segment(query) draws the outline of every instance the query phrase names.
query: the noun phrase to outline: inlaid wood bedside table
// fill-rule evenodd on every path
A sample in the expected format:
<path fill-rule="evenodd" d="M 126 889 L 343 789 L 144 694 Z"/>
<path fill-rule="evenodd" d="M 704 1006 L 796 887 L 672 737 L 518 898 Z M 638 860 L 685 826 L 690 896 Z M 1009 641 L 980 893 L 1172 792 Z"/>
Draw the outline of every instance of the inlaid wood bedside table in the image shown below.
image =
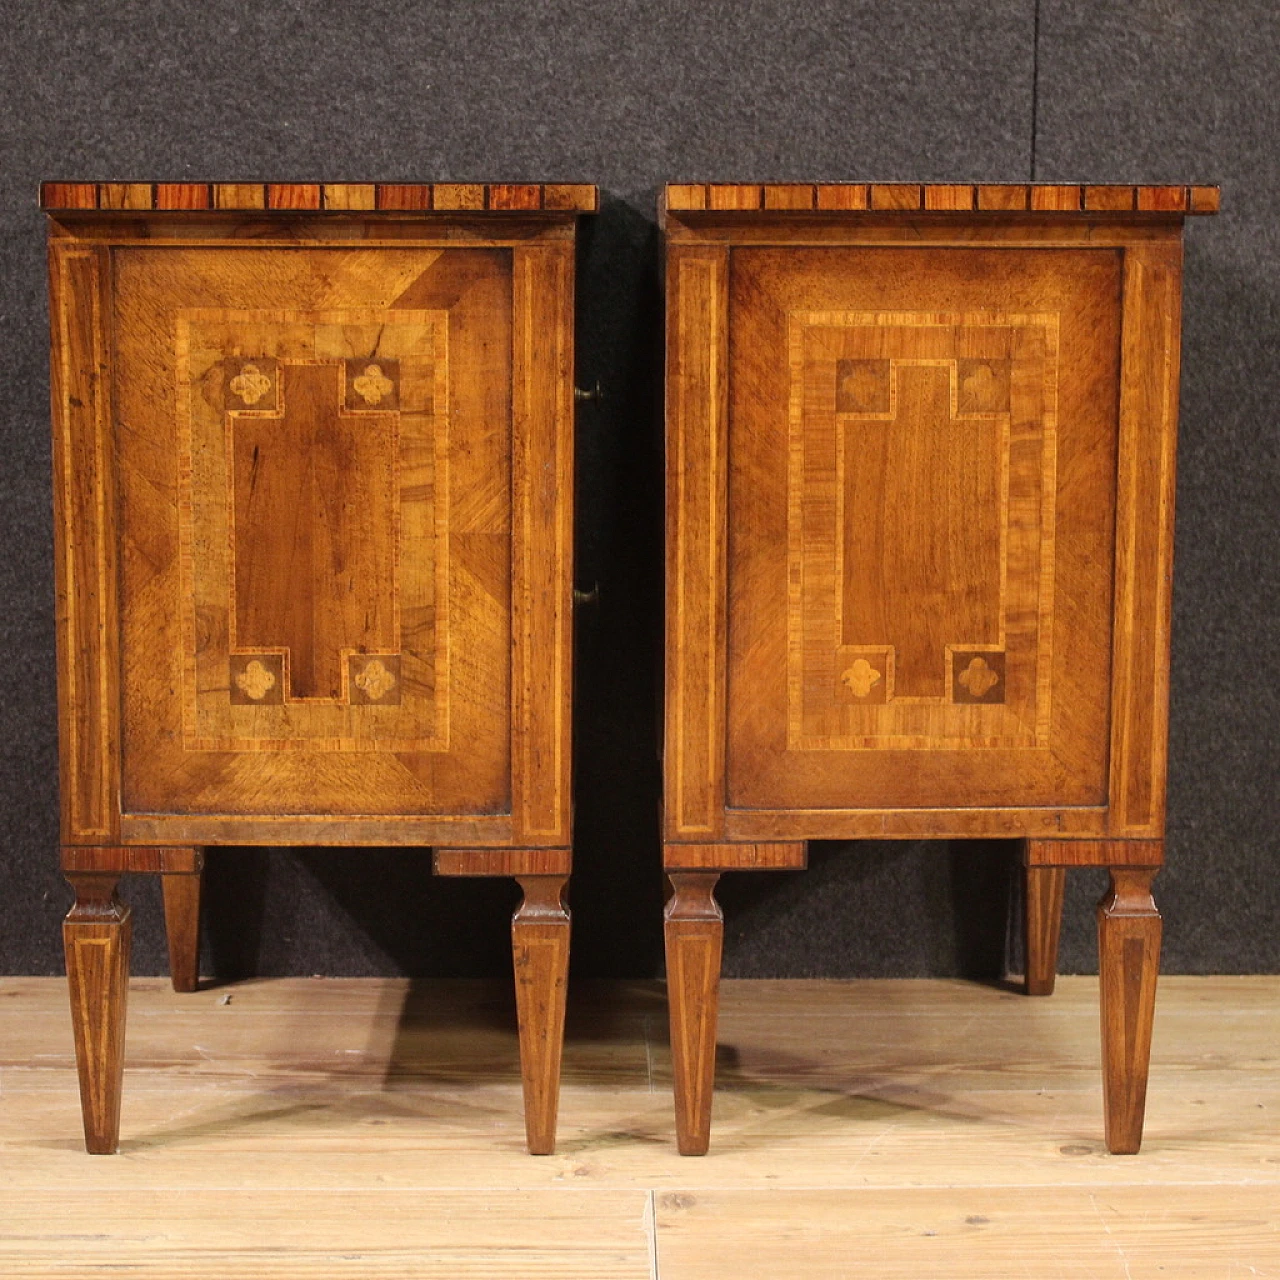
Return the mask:
<path fill-rule="evenodd" d="M 722 871 L 805 866 L 807 839 L 1023 837 L 1027 864 L 1027 990 L 1052 989 L 1065 867 L 1108 866 L 1112 884 L 1098 911 L 1107 1146 L 1136 1152 L 1141 1138 L 1161 926 L 1150 888 L 1163 859 L 1169 616 L 1183 216 L 1217 210 L 1217 188 L 1053 186 L 668 186 L 664 202 L 667 308 L 667 634 L 664 860 L 673 890 L 665 921 L 679 1150 L 694 1155 L 708 1148 L 722 923 L 712 892 Z"/>
<path fill-rule="evenodd" d="M 570 869 L 570 688 L 573 449 L 573 295 L 576 216 L 597 206 L 592 186 L 45 184 L 50 253 L 63 865 L 77 896 L 64 933 L 87 1144 L 94 1153 L 117 1148 L 131 918 L 115 891 L 122 872 L 162 874 L 175 987 L 195 987 L 202 847 L 219 844 L 431 845 L 437 874 L 516 876 L 525 893 L 512 925 L 528 1147 L 542 1154 L 554 1144 L 569 935 L 563 892 Z"/>

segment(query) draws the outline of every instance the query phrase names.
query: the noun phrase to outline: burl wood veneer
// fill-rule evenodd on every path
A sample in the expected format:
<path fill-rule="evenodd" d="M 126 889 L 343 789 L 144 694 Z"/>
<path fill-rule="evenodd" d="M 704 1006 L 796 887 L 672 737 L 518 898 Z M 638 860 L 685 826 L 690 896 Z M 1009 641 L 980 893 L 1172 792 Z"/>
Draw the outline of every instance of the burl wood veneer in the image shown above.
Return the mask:
<path fill-rule="evenodd" d="M 554 1141 L 569 935 L 563 892 L 570 869 L 570 684 L 573 449 L 572 318 L 576 217 L 597 205 L 589 185 L 45 184 L 50 255 L 63 867 L 77 894 L 64 931 L 87 1144 L 94 1153 L 117 1149 L 131 920 L 115 888 L 123 872 L 161 873 L 175 987 L 196 987 L 202 847 L 223 844 L 399 845 L 433 846 L 439 874 L 515 876 L 525 890 L 512 927 L 529 1150 L 549 1153 Z"/>
<path fill-rule="evenodd" d="M 1065 867 L 1108 866 L 1113 886 L 1099 909 L 1106 1134 L 1113 1153 L 1140 1146 L 1161 927 L 1150 886 L 1163 858 L 1170 597 L 1183 216 L 1217 210 L 1216 187 L 821 185 L 668 186 L 664 203 L 667 309 L 667 630 L 664 861 L 672 886 L 666 929 L 679 1150 L 692 1155 L 707 1150 L 714 1074 L 716 1001 L 723 925 L 713 888 L 725 870 L 804 867 L 808 839 L 1020 836 L 1026 849 L 1027 991 L 1052 991 Z"/>

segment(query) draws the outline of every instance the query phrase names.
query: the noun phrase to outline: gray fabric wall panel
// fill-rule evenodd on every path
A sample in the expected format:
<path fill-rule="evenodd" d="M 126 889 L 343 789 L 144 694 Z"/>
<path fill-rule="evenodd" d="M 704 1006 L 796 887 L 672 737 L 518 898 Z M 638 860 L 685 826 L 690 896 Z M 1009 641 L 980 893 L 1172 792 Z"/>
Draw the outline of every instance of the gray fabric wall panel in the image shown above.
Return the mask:
<path fill-rule="evenodd" d="M 654 671 L 661 654 L 660 309 L 654 203 L 661 183 L 686 179 L 1028 179 L 1036 114 L 1038 178 L 1227 179 L 1225 216 L 1190 226 L 1175 683 L 1173 866 L 1164 879 L 1170 968 L 1277 968 L 1269 868 L 1274 696 L 1232 678 L 1236 660 L 1271 655 L 1275 562 L 1251 564 L 1275 539 L 1264 496 L 1274 481 L 1275 440 L 1263 407 L 1274 378 L 1261 354 L 1275 318 L 1275 232 L 1230 184 L 1260 174 L 1274 135 L 1275 19 L 1262 4 L 1072 6 L 1041 0 L 1038 69 L 1035 0 L 874 3 L 489 3 L 336 5 L 133 0 L 112 4 L 0 3 L 11 37 L 0 87 L 0 320 L 6 357 L 0 476 L 0 654 L 0 789 L 7 820 L 0 838 L 0 972 L 57 972 L 66 892 L 55 872 L 56 800 L 43 231 L 34 196 L 40 178 L 594 180 L 607 192 L 601 216 L 586 222 L 579 280 L 579 381 L 603 380 L 609 399 L 579 416 L 579 582 L 601 584 L 601 601 L 578 625 L 578 851 L 573 894 L 577 974 L 653 974 L 661 963 Z M 1013 877 L 1009 844 L 870 843 L 816 847 L 809 873 L 728 877 L 726 973 L 759 975 L 993 973 L 1001 967 Z M 510 885 L 433 881 L 412 852 L 224 850 L 210 854 L 207 963 L 221 973 L 501 973 Z M 165 970 L 156 886 L 135 880 L 125 890 L 137 913 L 135 973 Z M 1071 880 L 1064 962 L 1088 969 L 1097 877 L 1077 872 Z M 1247 31 L 1230 66 L 1232 31 Z"/>
<path fill-rule="evenodd" d="M 1205 5 L 1191 0 L 1146 0 L 1121 7 L 1075 0 L 1041 0 L 1036 178 L 1048 181 L 1094 175 L 1100 181 L 1220 181 L 1222 214 L 1187 221 L 1176 536 L 1167 868 L 1156 883 L 1156 896 L 1166 917 L 1165 966 L 1175 972 L 1276 971 L 1280 966 L 1277 778 L 1280 774 L 1280 625 L 1280 433 L 1275 407 L 1280 398 L 1277 339 L 1280 334 L 1280 149 L 1280 9 L 1262 0 Z M 1077 969 L 1093 965 L 1092 922 L 1073 884 L 1063 962 Z"/>

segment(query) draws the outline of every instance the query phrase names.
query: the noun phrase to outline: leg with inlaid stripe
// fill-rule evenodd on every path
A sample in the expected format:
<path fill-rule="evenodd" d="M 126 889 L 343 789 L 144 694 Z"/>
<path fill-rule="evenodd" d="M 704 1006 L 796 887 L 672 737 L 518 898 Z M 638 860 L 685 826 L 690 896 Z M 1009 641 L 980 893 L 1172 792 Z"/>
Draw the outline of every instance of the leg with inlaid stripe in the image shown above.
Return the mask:
<path fill-rule="evenodd" d="M 665 910 L 665 946 L 678 1149 L 682 1155 L 704 1155 L 708 1148 L 715 1069 L 718 1000 L 723 937 L 723 916 L 713 894 L 720 872 L 669 872 L 672 891 Z"/>
<path fill-rule="evenodd" d="M 570 938 L 570 915 L 563 901 L 567 875 L 531 875 L 516 877 L 525 895 L 512 920 L 512 939 L 527 1143 L 530 1154 L 550 1154 L 554 1151 L 564 1030 Z"/>
<path fill-rule="evenodd" d="M 1098 906 L 1102 1051 L 1106 1144 L 1113 1154 L 1136 1153 L 1141 1145 L 1145 1108 L 1162 929 L 1162 921 L 1150 891 L 1157 869 L 1112 867 L 1110 888 Z"/>
<path fill-rule="evenodd" d="M 194 992 L 198 988 L 199 972 L 200 916 L 203 874 L 203 851 L 196 850 L 194 857 L 194 870 L 190 872 L 170 872 L 162 875 L 164 912 L 173 989 L 178 992 Z"/>
<path fill-rule="evenodd" d="M 131 931 L 131 912 L 116 894 L 119 872 L 67 872 L 67 878 L 76 894 L 75 902 L 64 922 L 64 942 L 86 1146 L 91 1154 L 112 1154 L 117 1150 L 120 1120 Z"/>
<path fill-rule="evenodd" d="M 1065 867 L 1027 866 L 1025 870 L 1024 895 L 1025 990 L 1028 995 L 1047 996 L 1052 994 L 1055 985 L 1066 872 Z"/>

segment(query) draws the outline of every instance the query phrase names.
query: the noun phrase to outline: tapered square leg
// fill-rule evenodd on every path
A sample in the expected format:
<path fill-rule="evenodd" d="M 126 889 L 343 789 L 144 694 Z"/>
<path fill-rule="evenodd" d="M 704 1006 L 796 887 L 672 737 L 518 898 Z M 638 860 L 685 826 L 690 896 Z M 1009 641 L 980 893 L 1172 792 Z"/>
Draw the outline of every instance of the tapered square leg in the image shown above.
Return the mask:
<path fill-rule="evenodd" d="M 718 999 L 723 939 L 723 916 L 713 896 L 719 872 L 673 872 L 669 875 L 672 891 L 665 910 L 665 946 L 678 1149 L 682 1155 L 703 1155 L 708 1149 L 715 1070 Z"/>
<path fill-rule="evenodd" d="M 527 1143 L 530 1154 L 541 1155 L 554 1152 L 564 1029 L 570 940 L 570 917 L 563 900 L 567 877 L 562 875 L 517 876 L 525 897 L 512 919 L 512 940 Z"/>
<path fill-rule="evenodd" d="M 120 1122 L 131 932 L 131 912 L 116 895 L 119 873 L 76 872 L 66 874 L 77 898 L 64 922 L 64 942 L 86 1147 L 90 1154 L 112 1154 L 117 1150 Z"/>
<path fill-rule="evenodd" d="M 1055 986 L 1066 872 L 1066 867 L 1027 866 L 1025 870 L 1024 916 L 1025 972 L 1025 992 L 1033 996 L 1047 996 L 1052 994 Z"/>
<path fill-rule="evenodd" d="M 1150 890 L 1157 870 L 1112 868 L 1110 889 L 1098 906 L 1102 1049 L 1106 1144 L 1113 1154 L 1135 1154 L 1141 1146 L 1146 1101 L 1155 999 L 1163 924 Z"/>
<path fill-rule="evenodd" d="M 164 911 L 173 990 L 179 992 L 193 992 L 198 988 L 199 974 L 200 920 L 203 875 L 201 854 L 196 853 L 196 870 L 189 873 L 166 873 L 162 877 Z"/>

